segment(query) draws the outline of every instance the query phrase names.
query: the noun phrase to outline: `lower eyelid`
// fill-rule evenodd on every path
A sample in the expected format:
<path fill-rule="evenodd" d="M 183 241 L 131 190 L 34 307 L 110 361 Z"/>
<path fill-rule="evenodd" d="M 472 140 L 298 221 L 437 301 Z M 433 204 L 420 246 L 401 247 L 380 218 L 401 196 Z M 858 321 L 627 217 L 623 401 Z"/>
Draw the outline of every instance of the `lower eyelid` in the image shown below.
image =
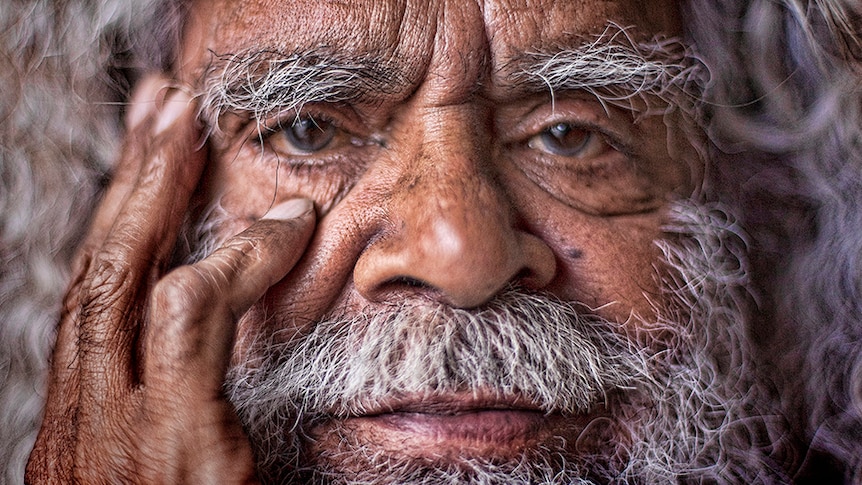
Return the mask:
<path fill-rule="evenodd" d="M 514 162 L 526 176 L 551 196 L 562 203 L 587 213 L 599 215 L 609 215 L 638 213 L 653 210 L 659 200 L 652 188 L 656 182 L 639 168 L 644 163 L 638 158 L 615 150 L 600 156 L 586 159 L 555 157 L 530 150 L 518 156 L 513 151 Z"/>

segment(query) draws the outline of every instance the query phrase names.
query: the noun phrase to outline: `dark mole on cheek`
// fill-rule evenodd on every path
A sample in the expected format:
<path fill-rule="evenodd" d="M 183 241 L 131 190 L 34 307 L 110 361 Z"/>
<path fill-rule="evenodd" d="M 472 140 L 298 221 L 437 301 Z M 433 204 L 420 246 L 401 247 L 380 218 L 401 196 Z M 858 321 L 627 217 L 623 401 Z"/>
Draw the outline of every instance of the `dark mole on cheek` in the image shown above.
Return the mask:
<path fill-rule="evenodd" d="M 573 249 L 575 248 L 566 250 L 565 254 L 569 257 L 573 259 L 578 259 L 582 257 L 583 257 L 583 251 L 579 249 Z"/>

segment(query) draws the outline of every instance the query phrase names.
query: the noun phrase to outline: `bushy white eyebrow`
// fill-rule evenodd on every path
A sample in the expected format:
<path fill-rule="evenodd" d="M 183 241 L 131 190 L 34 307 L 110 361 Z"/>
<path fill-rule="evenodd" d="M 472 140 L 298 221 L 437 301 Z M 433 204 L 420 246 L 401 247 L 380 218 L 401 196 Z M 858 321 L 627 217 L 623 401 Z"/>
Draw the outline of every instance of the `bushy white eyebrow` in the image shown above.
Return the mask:
<path fill-rule="evenodd" d="M 635 109 L 632 102 L 635 98 L 641 101 L 639 110 L 652 112 L 656 109 L 681 108 L 687 111 L 694 111 L 700 104 L 707 77 L 706 69 L 679 39 L 654 39 L 646 43 L 635 42 L 627 33 L 625 29 L 612 24 L 596 39 L 577 48 L 558 51 L 551 53 L 529 53 L 517 62 L 523 66 L 516 71 L 512 80 L 514 84 L 540 84 L 549 91 L 552 98 L 560 91 L 584 91 L 592 94 L 604 103 Z"/>
<path fill-rule="evenodd" d="M 216 56 L 203 77 L 203 91 L 200 102 L 202 119 L 215 128 L 219 117 L 228 112 L 248 112 L 255 120 L 262 120 L 276 113 L 293 111 L 298 115 L 305 104 L 349 102 L 358 98 L 399 91 L 408 84 L 394 67 L 370 56 L 363 58 L 352 58 L 320 48 L 312 51 L 286 54 L 276 51 L 266 50 L 221 56 Z"/>

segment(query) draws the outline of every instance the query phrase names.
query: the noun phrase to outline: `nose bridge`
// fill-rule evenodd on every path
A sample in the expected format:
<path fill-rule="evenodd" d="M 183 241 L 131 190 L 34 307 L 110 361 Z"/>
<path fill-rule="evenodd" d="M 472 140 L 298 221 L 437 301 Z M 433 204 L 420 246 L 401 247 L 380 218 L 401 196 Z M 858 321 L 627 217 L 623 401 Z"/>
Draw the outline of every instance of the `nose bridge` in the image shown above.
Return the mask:
<path fill-rule="evenodd" d="M 431 108 L 425 117 L 425 122 L 415 127 L 416 132 L 408 136 L 416 142 L 402 175 L 408 183 L 397 187 L 399 197 L 428 197 L 428 203 L 437 211 L 426 211 L 424 215 L 431 217 L 436 213 L 441 217 L 445 214 L 469 217 L 474 213 L 469 207 L 483 202 L 488 203 L 498 212 L 503 210 L 505 202 L 493 185 L 493 167 L 488 159 L 490 146 L 489 137 L 481 127 L 484 122 L 475 111 L 458 107 Z"/>
<path fill-rule="evenodd" d="M 399 188 L 398 198 L 404 201 L 398 209 L 405 227 L 413 238 L 422 245 L 423 251 L 434 255 L 439 264 L 452 267 L 469 266 L 488 271 L 486 260 L 495 259 L 497 265 L 510 259 L 515 248 L 510 204 L 496 183 L 489 157 L 489 142 L 476 125 L 482 122 L 464 111 L 453 109 L 429 122 L 421 137 L 422 143 L 409 171 L 410 183 Z"/>
<path fill-rule="evenodd" d="M 536 249 L 537 240 L 517 230 L 512 223 L 512 208 L 504 192 L 496 183 L 490 152 L 490 135 L 480 114 L 466 105 L 428 109 L 405 137 L 412 141 L 405 145 L 398 165 L 401 171 L 398 181 L 392 189 L 388 211 L 392 229 L 362 254 L 355 269 L 354 280 L 359 291 L 372 299 L 379 299 L 386 288 L 408 281 L 434 291 L 449 304 L 461 307 L 474 307 L 487 301 L 526 267 L 532 266 L 528 257 L 539 255 L 547 258 L 548 254 Z M 542 279 L 550 280 L 548 266 L 546 261 L 538 270 Z M 535 273 L 537 268 L 526 268 Z"/>

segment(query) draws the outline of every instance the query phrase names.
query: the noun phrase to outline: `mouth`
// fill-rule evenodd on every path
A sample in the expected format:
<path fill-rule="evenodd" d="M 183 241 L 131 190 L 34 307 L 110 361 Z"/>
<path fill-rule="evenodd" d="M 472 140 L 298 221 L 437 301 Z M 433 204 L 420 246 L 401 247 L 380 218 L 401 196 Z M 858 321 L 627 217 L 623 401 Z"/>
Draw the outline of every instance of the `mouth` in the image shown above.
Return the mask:
<path fill-rule="evenodd" d="M 388 454 L 404 455 L 416 458 L 443 459 L 470 455 L 488 458 L 507 458 L 518 455 L 525 450 L 558 438 L 560 434 L 581 419 L 545 412 L 525 398 L 514 396 L 507 397 L 453 394 L 437 396 L 414 396 L 386 401 L 372 407 L 364 414 L 329 419 L 319 424 L 312 433 L 320 444 L 333 440 L 347 440 L 375 448 Z M 579 429 L 586 423 L 580 423 Z"/>
<path fill-rule="evenodd" d="M 468 410 L 450 413 L 405 412 L 389 413 L 363 418 L 366 424 L 386 429 L 388 433 L 400 435 L 405 441 L 422 442 L 431 446 L 464 447 L 468 446 L 475 447 L 484 444 L 492 445 L 498 448 L 508 446 L 514 443 L 526 443 L 539 434 L 546 417 L 543 413 L 516 409 L 493 409 L 476 408 Z"/>

